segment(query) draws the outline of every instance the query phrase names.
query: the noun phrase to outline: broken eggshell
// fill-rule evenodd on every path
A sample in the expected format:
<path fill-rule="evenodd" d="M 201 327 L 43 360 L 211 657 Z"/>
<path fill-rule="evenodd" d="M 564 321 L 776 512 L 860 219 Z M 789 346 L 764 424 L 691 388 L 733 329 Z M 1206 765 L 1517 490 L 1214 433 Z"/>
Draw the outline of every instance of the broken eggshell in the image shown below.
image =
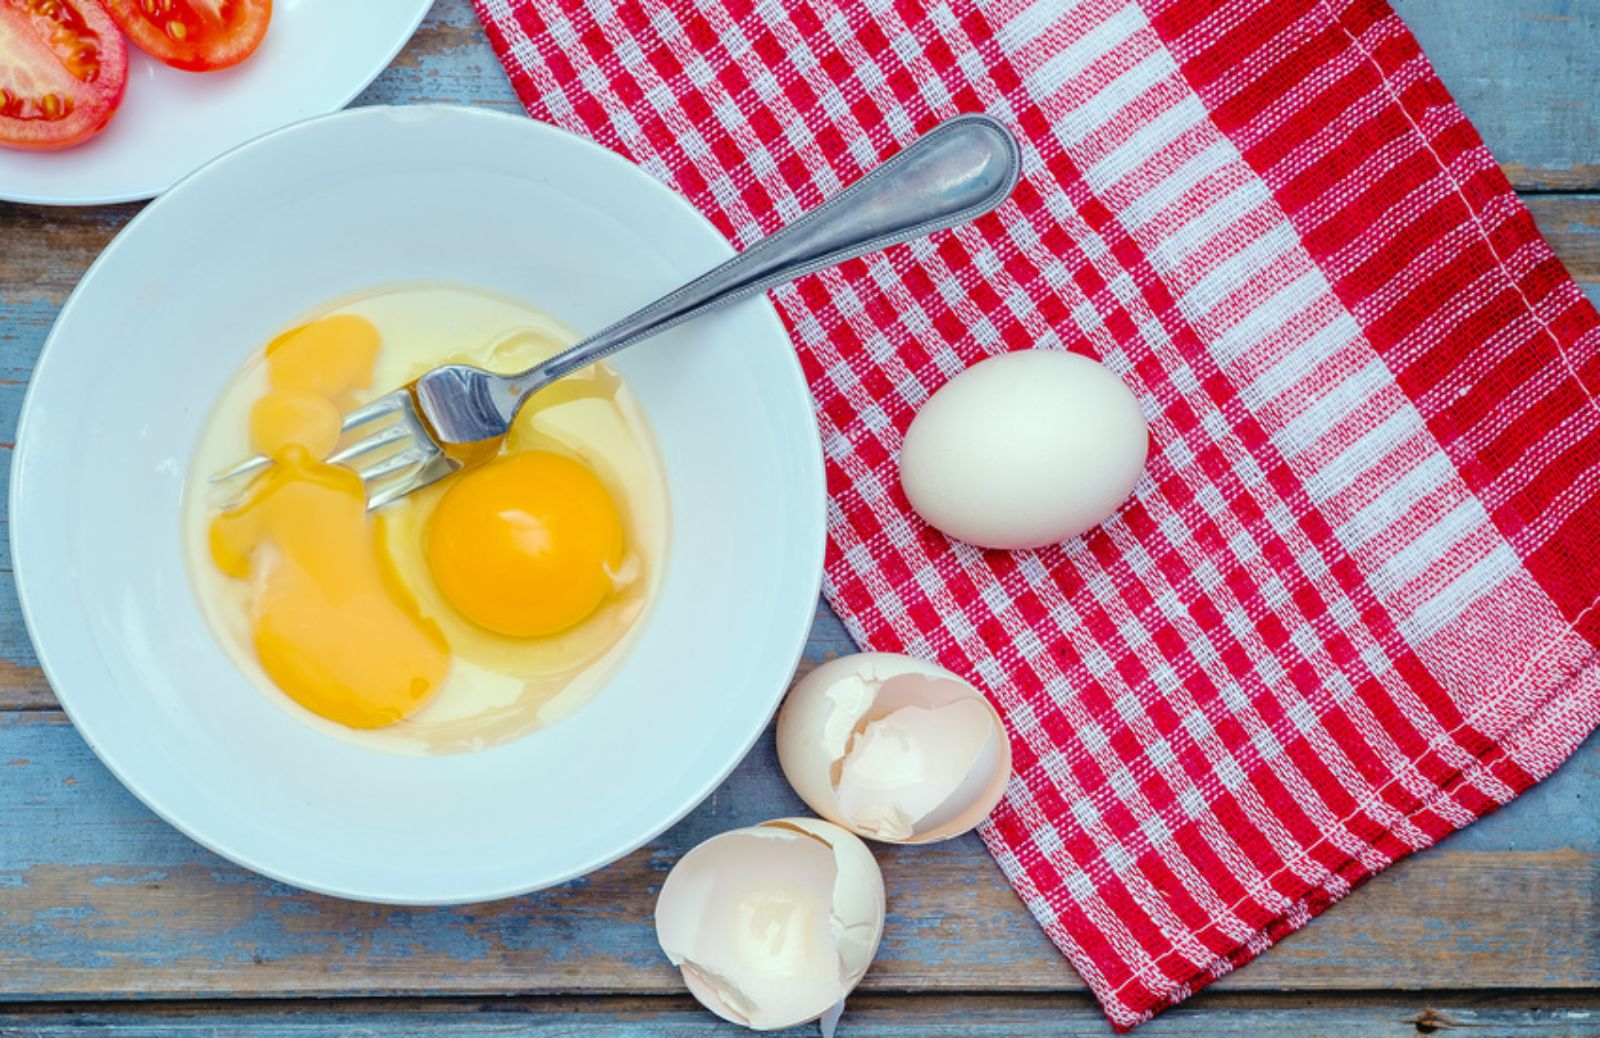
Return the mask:
<path fill-rule="evenodd" d="M 657 939 L 696 999 L 720 1018 L 759 1030 L 779 1029 L 824 1017 L 826 1034 L 838 1016 L 844 1000 L 866 972 L 881 940 L 885 914 L 885 894 L 880 871 L 870 851 L 859 839 L 835 825 L 815 819 L 786 818 L 727 832 L 700 843 L 674 865 L 657 898 L 656 916 Z"/>
<path fill-rule="evenodd" d="M 892 843 L 924 843 L 954 838 L 972 829 L 989 814 L 1001 798 L 1012 768 L 1009 741 L 998 713 L 981 693 L 949 671 L 911 657 L 885 653 L 865 653 L 842 657 L 819 666 L 792 689 L 779 712 L 776 737 L 780 765 L 792 786 L 817 814 L 861 836 Z"/>

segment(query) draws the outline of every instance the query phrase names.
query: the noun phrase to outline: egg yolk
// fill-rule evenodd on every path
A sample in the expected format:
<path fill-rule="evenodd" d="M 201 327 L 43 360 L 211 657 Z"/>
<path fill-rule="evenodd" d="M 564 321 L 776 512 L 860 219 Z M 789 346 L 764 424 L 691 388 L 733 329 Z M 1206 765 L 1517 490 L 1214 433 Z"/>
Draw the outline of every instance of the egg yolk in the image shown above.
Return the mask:
<path fill-rule="evenodd" d="M 381 340 L 376 328 L 368 320 L 352 315 L 335 315 L 292 329 L 270 342 L 265 351 L 270 390 L 254 404 L 248 425 L 253 448 L 271 457 L 290 444 L 298 444 L 320 459 L 330 453 L 338 441 L 342 418 L 339 403 L 351 389 L 368 387 Z"/>
<path fill-rule="evenodd" d="M 283 333 L 268 344 L 265 351 L 269 383 L 274 390 L 298 391 L 332 399 L 353 388 L 363 388 L 369 385 L 375 360 L 381 345 L 381 338 L 375 326 L 364 318 L 346 314 L 325 317 Z"/>
<path fill-rule="evenodd" d="M 289 445 L 300 445 L 317 458 L 327 457 L 339 440 L 342 416 L 337 406 L 326 397 L 292 391 L 273 391 L 259 399 L 251 410 L 249 428 L 252 444 L 259 453 L 273 456 Z"/>
<path fill-rule="evenodd" d="M 496 633 L 516 637 L 544 636 L 567 630 L 594 613 L 610 594 L 623 559 L 624 535 L 619 511 L 599 478 L 583 464 L 551 451 L 530 451 L 507 456 L 461 475 L 439 501 L 428 527 L 426 554 L 431 572 L 444 598 L 467 619 Z"/>
<path fill-rule="evenodd" d="M 316 461 L 302 446 L 290 445 L 277 456 L 273 468 L 259 481 L 245 504 L 218 517 L 211 527 L 211 549 L 217 565 L 229 575 L 253 580 L 258 585 L 251 611 L 255 650 L 264 669 L 280 688 L 314 713 L 355 728 L 381 727 L 406 717 L 420 707 L 442 683 L 450 663 L 449 648 L 437 627 L 422 619 L 386 577 L 375 548 L 361 480 L 352 470 Z"/>
<path fill-rule="evenodd" d="M 361 318 L 333 316 L 279 336 L 266 350 L 270 391 L 256 403 L 250 418 L 251 438 L 275 463 L 249 487 L 243 503 L 215 517 L 209 533 L 213 561 L 224 573 L 254 583 L 250 613 L 255 649 L 265 671 L 284 692 L 317 714 L 355 728 L 389 725 L 420 708 L 444 680 L 451 662 L 448 646 L 436 625 L 424 619 L 384 564 L 367 511 L 364 486 L 352 470 L 319 461 L 337 442 L 339 410 L 335 400 L 369 382 L 379 340 L 375 327 Z"/>

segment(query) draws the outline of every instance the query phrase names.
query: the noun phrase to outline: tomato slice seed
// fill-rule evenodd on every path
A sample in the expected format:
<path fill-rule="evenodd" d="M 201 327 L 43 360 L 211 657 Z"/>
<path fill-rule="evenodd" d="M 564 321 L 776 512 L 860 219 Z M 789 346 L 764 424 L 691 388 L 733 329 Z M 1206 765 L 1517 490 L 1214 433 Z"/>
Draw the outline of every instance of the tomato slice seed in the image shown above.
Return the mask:
<path fill-rule="evenodd" d="M 121 35 L 98 0 L 0 0 L 0 142 L 0 146 L 47 151 L 76 144 L 99 131 L 111 118 L 121 99 L 126 77 L 126 54 Z"/>
<path fill-rule="evenodd" d="M 272 0 L 98 0 L 132 42 L 165 64 L 184 70 L 201 72 L 229 67 L 247 58 L 261 44 L 271 18 Z"/>

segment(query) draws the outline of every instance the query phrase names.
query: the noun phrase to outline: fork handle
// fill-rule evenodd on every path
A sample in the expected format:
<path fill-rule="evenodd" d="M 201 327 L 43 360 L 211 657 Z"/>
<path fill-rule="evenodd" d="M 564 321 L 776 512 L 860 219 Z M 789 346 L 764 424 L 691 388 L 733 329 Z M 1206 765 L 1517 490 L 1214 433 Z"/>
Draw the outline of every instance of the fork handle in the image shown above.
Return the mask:
<path fill-rule="evenodd" d="M 826 202 L 712 270 L 522 374 L 530 379 L 530 391 L 650 336 L 715 309 L 827 267 L 969 221 L 999 205 L 1009 195 L 1019 176 L 1020 156 L 1015 139 L 1001 123 L 987 116 L 972 113 L 947 120 Z"/>

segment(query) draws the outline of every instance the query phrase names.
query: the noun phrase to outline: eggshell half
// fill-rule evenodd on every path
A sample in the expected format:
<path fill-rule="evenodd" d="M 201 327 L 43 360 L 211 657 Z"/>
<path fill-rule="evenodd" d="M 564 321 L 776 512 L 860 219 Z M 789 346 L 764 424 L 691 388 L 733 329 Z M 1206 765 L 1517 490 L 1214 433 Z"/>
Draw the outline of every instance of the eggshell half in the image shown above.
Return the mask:
<path fill-rule="evenodd" d="M 776 737 L 780 763 L 791 785 L 817 814 L 861 836 L 891 843 L 927 843 L 955 837 L 975 827 L 999 802 L 1011 772 L 1010 746 L 1000 716 L 981 693 L 945 669 L 901 654 L 867 653 L 842 657 L 819 666 L 793 687 L 779 713 Z"/>
<path fill-rule="evenodd" d="M 1113 372 L 1089 358 L 1056 350 L 1026 350 L 987 358 L 951 379 L 922 406 L 906 433 L 900 459 L 901 484 L 911 505 L 924 520 L 950 537 L 985 548 L 1019 549 L 1043 547 L 1083 534 L 1108 518 L 1130 495 L 1144 467 L 1148 449 L 1148 427 L 1134 395 Z"/>
<path fill-rule="evenodd" d="M 696 999 L 721 1018 L 759 1031 L 788 1027 L 836 1013 L 867 970 L 881 940 L 886 908 L 881 872 L 863 842 L 835 825 L 815 819 L 785 818 L 723 833 L 696 846 L 675 865 L 658 896 L 656 918 L 657 939 Z"/>

